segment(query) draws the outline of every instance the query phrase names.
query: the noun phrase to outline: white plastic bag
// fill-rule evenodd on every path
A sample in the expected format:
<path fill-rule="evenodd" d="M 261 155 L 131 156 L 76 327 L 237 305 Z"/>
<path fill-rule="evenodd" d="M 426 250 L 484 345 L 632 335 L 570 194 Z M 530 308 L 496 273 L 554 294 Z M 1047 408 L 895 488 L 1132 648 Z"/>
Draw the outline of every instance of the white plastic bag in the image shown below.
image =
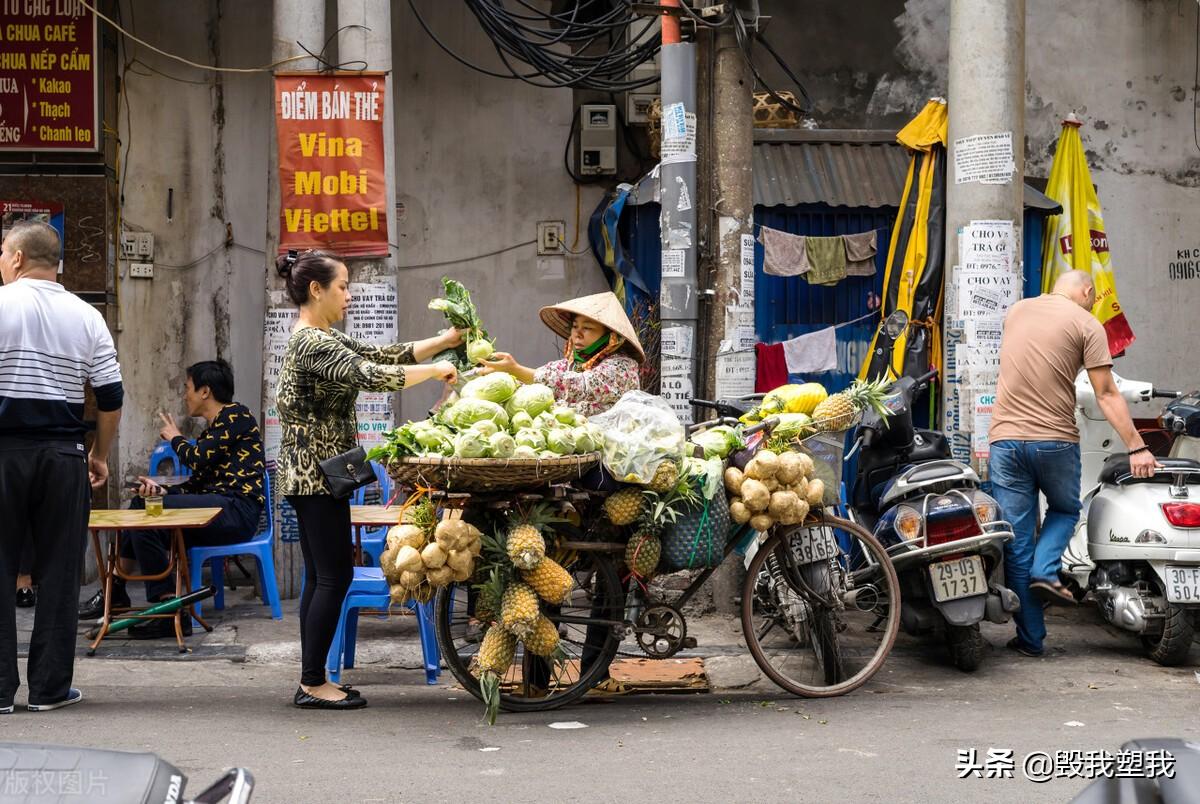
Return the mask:
<path fill-rule="evenodd" d="M 660 397 L 640 391 L 629 391 L 607 412 L 590 418 L 589 422 L 604 431 L 603 463 L 615 479 L 623 482 L 645 484 L 651 480 L 659 463 L 666 458 L 677 460 L 683 453 L 686 439 L 684 427 L 667 402 Z"/>

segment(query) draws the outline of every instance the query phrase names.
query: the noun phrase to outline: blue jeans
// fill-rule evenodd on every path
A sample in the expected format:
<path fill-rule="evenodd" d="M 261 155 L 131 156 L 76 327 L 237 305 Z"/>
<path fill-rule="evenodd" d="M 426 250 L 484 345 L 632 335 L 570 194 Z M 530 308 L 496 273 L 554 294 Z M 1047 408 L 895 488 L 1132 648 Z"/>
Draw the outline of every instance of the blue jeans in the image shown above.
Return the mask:
<path fill-rule="evenodd" d="M 1015 538 L 1005 547 L 1005 576 L 1007 585 L 1018 595 L 1021 606 L 1014 616 L 1018 638 L 1028 648 L 1040 652 L 1046 634 L 1042 603 L 1030 593 L 1029 584 L 1034 581 L 1057 583 L 1062 555 L 1074 532 L 1081 511 L 1080 490 L 1081 465 L 1080 450 L 1078 443 L 1058 441 L 1021 441 L 1005 440 L 990 445 L 989 474 L 993 492 L 1004 518 L 1012 523 Z M 1039 492 L 1047 498 L 1047 512 L 1038 532 Z"/>

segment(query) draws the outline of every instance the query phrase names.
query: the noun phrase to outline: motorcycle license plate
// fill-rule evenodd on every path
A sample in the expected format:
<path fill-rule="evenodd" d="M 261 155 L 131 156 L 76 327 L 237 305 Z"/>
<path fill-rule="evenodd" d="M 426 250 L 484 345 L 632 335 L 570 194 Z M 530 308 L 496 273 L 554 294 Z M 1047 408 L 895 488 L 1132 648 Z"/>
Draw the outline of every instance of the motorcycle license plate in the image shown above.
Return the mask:
<path fill-rule="evenodd" d="M 1173 603 L 1200 603 L 1200 567 L 1194 566 L 1185 566 L 1167 565 L 1165 589 L 1167 601 Z"/>
<path fill-rule="evenodd" d="M 808 528 L 795 532 L 791 538 L 792 549 L 798 564 L 810 564 L 827 560 L 834 557 L 838 554 L 838 547 L 831 529 L 823 527 L 817 528 Z"/>
<path fill-rule="evenodd" d="M 931 564 L 929 568 L 935 602 L 941 602 L 979 595 L 986 593 L 987 587 L 982 558 L 976 554 L 959 559 Z"/>

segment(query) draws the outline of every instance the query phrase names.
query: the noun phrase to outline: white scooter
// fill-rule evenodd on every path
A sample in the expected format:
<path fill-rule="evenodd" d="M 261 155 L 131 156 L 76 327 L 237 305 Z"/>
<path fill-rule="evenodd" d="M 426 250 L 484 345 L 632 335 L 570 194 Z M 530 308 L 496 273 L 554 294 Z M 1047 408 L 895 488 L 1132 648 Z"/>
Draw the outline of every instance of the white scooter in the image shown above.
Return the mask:
<path fill-rule="evenodd" d="M 1140 636 L 1149 656 L 1164 667 L 1185 662 L 1200 618 L 1200 460 L 1200 391 L 1186 396 L 1156 389 L 1150 384 L 1113 377 L 1123 397 L 1131 404 L 1158 398 L 1171 398 L 1160 419 L 1164 430 L 1146 436 L 1163 466 L 1149 479 L 1132 478 L 1124 445 L 1103 416 L 1085 371 L 1076 381 L 1076 418 L 1081 438 L 1083 512 L 1078 527 L 1062 558 L 1062 573 L 1078 598 L 1095 599 L 1106 621 Z"/>

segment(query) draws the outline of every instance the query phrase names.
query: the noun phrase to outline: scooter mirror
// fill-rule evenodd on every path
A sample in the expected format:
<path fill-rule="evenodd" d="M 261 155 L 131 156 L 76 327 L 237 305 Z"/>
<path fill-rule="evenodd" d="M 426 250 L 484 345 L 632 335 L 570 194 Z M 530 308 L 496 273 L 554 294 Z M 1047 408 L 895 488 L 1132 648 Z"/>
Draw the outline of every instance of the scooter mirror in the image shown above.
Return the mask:
<path fill-rule="evenodd" d="M 898 338 L 907 328 L 909 323 L 909 316 L 904 310 L 897 310 L 887 316 L 884 322 L 884 331 L 892 339 Z"/>

